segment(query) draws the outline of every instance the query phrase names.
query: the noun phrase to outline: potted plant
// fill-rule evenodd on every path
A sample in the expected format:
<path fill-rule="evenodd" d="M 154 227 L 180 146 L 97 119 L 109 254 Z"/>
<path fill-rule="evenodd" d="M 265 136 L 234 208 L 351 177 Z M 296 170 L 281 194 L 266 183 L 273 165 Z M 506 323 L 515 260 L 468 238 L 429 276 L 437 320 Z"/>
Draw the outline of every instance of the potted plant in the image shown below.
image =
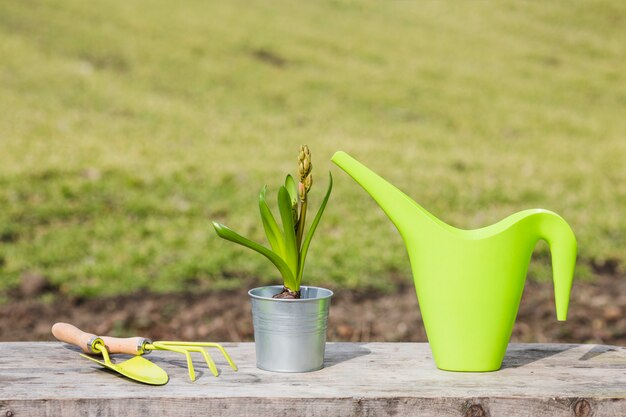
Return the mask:
<path fill-rule="evenodd" d="M 278 206 L 282 227 L 280 227 L 266 201 L 267 186 L 263 187 L 259 195 L 259 208 L 263 226 L 271 249 L 244 237 L 220 223 L 213 222 L 214 228 L 220 237 L 251 249 L 263 255 L 275 265 L 282 277 L 282 285 L 259 287 L 249 291 L 252 308 L 257 364 L 260 369 L 281 372 L 305 372 L 321 369 L 323 365 L 328 314 L 332 290 L 301 285 L 306 257 L 312 238 L 326 206 L 332 190 L 332 176 L 329 171 L 329 184 L 324 198 L 307 232 L 305 232 L 308 204 L 308 195 L 313 183 L 311 157 L 308 146 L 302 145 L 298 156 L 299 178 L 298 184 L 291 175 L 286 175 L 285 184 L 278 189 Z"/>

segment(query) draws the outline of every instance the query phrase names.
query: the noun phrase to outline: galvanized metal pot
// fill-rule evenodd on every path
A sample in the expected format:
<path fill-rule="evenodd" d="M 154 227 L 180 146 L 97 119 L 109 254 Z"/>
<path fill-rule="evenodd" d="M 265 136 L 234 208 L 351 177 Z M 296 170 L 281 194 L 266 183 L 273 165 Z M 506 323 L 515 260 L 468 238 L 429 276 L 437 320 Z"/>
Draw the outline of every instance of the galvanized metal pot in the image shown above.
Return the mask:
<path fill-rule="evenodd" d="M 282 291 L 282 286 L 266 286 L 253 289 L 248 292 L 251 298 L 257 365 L 260 369 L 277 372 L 308 372 L 323 369 L 327 324 L 330 302 L 333 292 L 325 288 L 301 286 L 301 299 L 273 299 L 272 296 Z"/>

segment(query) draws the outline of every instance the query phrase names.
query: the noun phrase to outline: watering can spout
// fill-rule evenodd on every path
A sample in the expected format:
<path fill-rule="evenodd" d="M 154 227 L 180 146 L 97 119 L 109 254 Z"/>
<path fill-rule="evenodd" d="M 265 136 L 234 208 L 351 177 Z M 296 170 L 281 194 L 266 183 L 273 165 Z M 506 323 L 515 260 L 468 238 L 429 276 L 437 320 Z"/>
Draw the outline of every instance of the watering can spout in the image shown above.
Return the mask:
<path fill-rule="evenodd" d="M 393 185 L 359 162 L 343 151 L 338 151 L 332 156 L 332 161 L 347 173 L 360 185 L 364 188 L 383 210 L 397 228 L 406 241 L 411 235 L 423 230 L 427 224 L 433 225 L 433 219 L 436 223 L 438 220 L 405 194 Z"/>
<path fill-rule="evenodd" d="M 555 302 L 558 321 L 565 321 L 567 317 L 570 295 L 576 261 L 577 251 L 577 243 L 573 231 L 563 218 L 552 212 L 545 211 L 537 216 L 538 235 L 544 240 L 549 244 L 552 260 Z"/>

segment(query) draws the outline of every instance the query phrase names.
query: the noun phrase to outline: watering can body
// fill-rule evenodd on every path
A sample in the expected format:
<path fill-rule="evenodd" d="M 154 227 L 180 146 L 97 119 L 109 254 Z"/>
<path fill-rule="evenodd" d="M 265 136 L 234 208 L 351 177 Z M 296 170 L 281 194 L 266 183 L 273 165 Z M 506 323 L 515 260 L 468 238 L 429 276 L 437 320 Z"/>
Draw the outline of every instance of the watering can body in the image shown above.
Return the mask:
<path fill-rule="evenodd" d="M 576 255 L 576 241 L 572 230 L 560 216 L 547 210 L 537 209 L 518 212 L 491 226 L 473 230 L 462 230 L 444 223 L 396 188 L 344 152 L 337 152 L 332 160 L 356 180 L 378 203 L 396 226 L 403 238 L 409 255 L 418 299 L 426 331 L 436 364 L 441 369 L 455 371 L 491 371 L 500 369 L 516 317 L 532 252 L 538 240 L 546 240 L 551 248 L 557 315 L 558 320 L 566 320 Z"/>

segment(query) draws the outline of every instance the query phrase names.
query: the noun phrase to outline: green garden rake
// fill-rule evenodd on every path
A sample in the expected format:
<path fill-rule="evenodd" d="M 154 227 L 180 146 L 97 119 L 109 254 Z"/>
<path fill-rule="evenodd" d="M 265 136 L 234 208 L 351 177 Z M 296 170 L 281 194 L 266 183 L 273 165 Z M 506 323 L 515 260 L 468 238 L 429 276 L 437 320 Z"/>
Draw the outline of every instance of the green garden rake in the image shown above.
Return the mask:
<path fill-rule="evenodd" d="M 196 377 L 194 368 L 190 353 L 195 352 L 201 353 L 205 360 L 209 368 L 215 377 L 220 376 L 215 363 L 205 348 L 217 348 L 223 355 L 233 370 L 238 371 L 237 367 L 225 350 L 219 343 L 201 342 L 165 341 L 153 341 L 147 338 L 140 337 L 120 338 L 105 336 L 101 337 L 108 349 L 109 353 L 122 353 L 134 355 L 142 355 L 150 353 L 153 350 L 164 350 L 176 352 L 185 355 L 187 361 L 187 365 L 191 381 L 195 381 Z"/>

